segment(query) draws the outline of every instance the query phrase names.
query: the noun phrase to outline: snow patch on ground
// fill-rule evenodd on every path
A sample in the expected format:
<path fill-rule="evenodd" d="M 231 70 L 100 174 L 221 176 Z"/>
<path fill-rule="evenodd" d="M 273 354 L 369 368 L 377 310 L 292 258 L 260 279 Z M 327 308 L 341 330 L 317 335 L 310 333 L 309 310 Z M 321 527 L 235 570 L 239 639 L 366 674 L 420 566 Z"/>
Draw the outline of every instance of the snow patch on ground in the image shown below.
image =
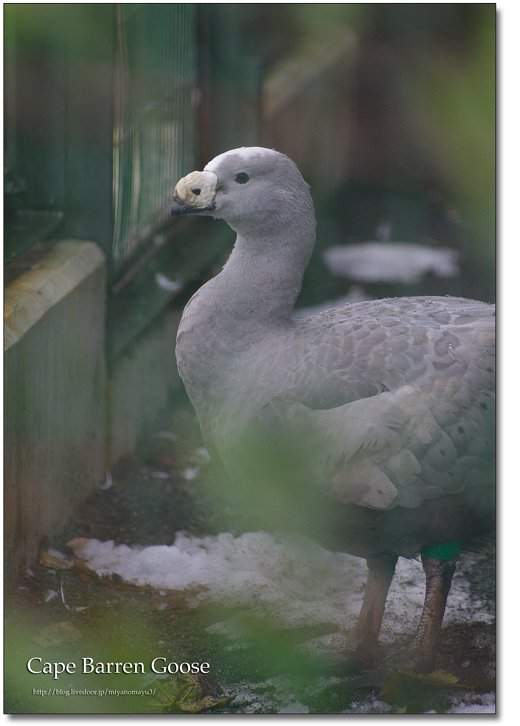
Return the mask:
<path fill-rule="evenodd" d="M 137 547 L 90 540 L 81 552 L 82 558 L 102 576 L 117 574 L 127 582 L 172 590 L 192 590 L 204 585 L 204 590 L 190 598 L 189 603 L 193 608 L 208 599 L 226 606 L 248 608 L 256 615 L 268 617 L 274 624 L 291 628 L 332 622 L 344 630 L 352 628 L 361 606 L 367 570 L 364 560 L 342 553 L 330 553 L 304 537 L 283 534 L 275 535 L 260 531 L 246 533 L 238 537 L 226 532 L 216 536 L 196 537 L 180 532 L 172 546 Z M 417 626 L 424 600 L 424 576 L 420 561 L 400 558 L 390 590 L 381 635 L 382 642 L 389 642 L 400 634 L 409 634 Z M 458 572 L 454 578 L 444 622 L 467 622 L 468 618 L 491 622 L 493 617 L 481 602 L 470 600 L 468 581 Z M 232 638 L 233 626 L 230 622 L 229 633 Z"/>
<path fill-rule="evenodd" d="M 367 242 L 359 244 L 330 247 L 325 251 L 323 256 L 331 274 L 363 282 L 399 282 L 411 284 L 419 282 L 426 273 L 432 273 L 443 278 L 450 278 L 459 275 L 458 256 L 456 250 L 445 248 L 434 248 L 423 245 L 408 243 Z"/>
<path fill-rule="evenodd" d="M 90 540 L 79 554 L 101 576 L 117 574 L 127 582 L 167 590 L 186 591 L 187 604 L 194 609 L 207 600 L 234 609 L 234 613 L 208 627 L 208 632 L 220 635 L 227 643 L 224 650 L 238 650 L 250 647 L 241 614 L 246 611 L 256 617 L 269 619 L 273 626 L 285 628 L 313 627 L 326 624 L 336 626 L 335 632 L 311 638 L 299 646 L 314 652 L 343 652 L 360 609 L 366 580 L 367 568 L 364 560 L 342 553 L 331 553 L 304 537 L 285 534 L 271 534 L 262 531 L 246 533 L 238 537 L 226 532 L 216 536 L 196 537 L 180 532 L 171 546 L 138 547 Z M 389 593 L 380 640 L 389 645 L 402 635 L 409 636 L 418 624 L 424 600 L 424 576 L 420 561 L 400 558 Z M 234 704 L 243 707 L 243 713 L 305 713 L 307 708 L 293 684 L 271 681 L 263 683 L 233 684 Z M 471 597 L 469 584 L 461 572 L 456 572 L 445 614 L 445 623 L 476 621 L 492 622 L 493 616 L 480 600 Z M 467 694 L 453 697 L 450 713 L 494 713 L 494 694 Z M 345 713 L 384 713 L 392 710 L 389 705 L 369 695 L 363 702 L 353 703 Z"/>

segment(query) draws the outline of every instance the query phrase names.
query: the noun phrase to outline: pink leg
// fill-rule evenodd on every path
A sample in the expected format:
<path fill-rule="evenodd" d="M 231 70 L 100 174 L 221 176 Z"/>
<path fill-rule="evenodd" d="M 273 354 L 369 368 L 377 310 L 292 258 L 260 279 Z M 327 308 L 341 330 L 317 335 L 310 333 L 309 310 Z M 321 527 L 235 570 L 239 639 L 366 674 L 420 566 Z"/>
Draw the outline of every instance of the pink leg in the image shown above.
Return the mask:
<path fill-rule="evenodd" d="M 436 661 L 442 623 L 449 591 L 458 558 L 447 560 L 439 560 L 422 555 L 423 569 L 426 575 L 426 590 L 424 606 L 417 632 L 412 643 L 412 653 L 415 663 L 414 671 L 426 673 L 434 669 Z"/>
<path fill-rule="evenodd" d="M 354 657 L 355 663 L 358 668 L 365 669 L 373 668 L 380 629 L 389 587 L 391 583 L 398 557 L 382 557 L 366 560 L 369 569 L 366 587 L 362 606 L 354 632 L 354 637 L 357 645 Z"/>

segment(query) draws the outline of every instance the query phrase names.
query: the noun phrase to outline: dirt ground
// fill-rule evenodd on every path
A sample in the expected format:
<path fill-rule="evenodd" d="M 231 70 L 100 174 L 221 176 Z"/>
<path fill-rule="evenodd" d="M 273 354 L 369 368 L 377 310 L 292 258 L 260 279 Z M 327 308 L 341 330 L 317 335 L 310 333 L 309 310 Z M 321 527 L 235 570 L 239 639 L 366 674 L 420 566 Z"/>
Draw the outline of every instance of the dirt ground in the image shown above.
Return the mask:
<path fill-rule="evenodd" d="M 209 626 L 224 616 L 218 605 L 189 606 L 195 592 L 166 591 L 130 585 L 115 577 L 104 579 L 76 564 L 71 568 L 52 567 L 52 560 L 45 566 L 36 562 L 14 587 L 5 592 L 5 710 L 9 713 L 177 712 L 274 713 L 492 712 L 494 700 L 495 630 L 494 620 L 448 624 L 443 630 L 438 666 L 445 674 L 429 681 L 412 678 L 399 670 L 412 636 L 381 647 L 380 662 L 376 670 L 361 674 L 345 674 L 333 659 L 304 657 L 298 645 L 319 633 L 298 629 L 268 633 L 261 630 L 231 649 Z M 200 466 L 200 435 L 192 413 L 183 406 L 175 408 L 137 452 L 119 463 L 111 473 L 112 486 L 94 492 L 49 547 L 70 556 L 69 540 L 80 537 L 131 545 L 171 545 L 179 529 L 198 536 L 230 532 L 236 536 L 248 530 L 252 522 L 220 505 L 211 465 Z M 59 676 L 28 673 L 26 662 L 36 656 L 49 663 L 78 663 L 86 655 L 96 662 L 142 662 L 157 655 L 158 644 L 173 662 L 190 661 L 195 656 L 212 664 L 209 676 L 107 675 Z M 494 545 L 490 542 L 478 553 L 463 555 L 460 565 L 471 587 L 471 597 L 482 601 L 488 613 L 494 613 L 495 589 Z M 116 696 L 118 689 L 136 692 Z"/>

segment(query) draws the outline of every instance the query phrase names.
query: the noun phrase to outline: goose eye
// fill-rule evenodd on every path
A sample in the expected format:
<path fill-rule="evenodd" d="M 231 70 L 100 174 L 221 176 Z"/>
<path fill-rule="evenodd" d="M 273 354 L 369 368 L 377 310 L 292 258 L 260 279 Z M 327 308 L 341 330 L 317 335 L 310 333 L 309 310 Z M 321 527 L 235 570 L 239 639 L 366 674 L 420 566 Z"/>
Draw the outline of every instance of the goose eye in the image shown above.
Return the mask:
<path fill-rule="evenodd" d="M 245 184 L 249 179 L 249 178 L 248 174 L 244 172 L 240 172 L 235 175 L 235 181 L 240 184 Z"/>

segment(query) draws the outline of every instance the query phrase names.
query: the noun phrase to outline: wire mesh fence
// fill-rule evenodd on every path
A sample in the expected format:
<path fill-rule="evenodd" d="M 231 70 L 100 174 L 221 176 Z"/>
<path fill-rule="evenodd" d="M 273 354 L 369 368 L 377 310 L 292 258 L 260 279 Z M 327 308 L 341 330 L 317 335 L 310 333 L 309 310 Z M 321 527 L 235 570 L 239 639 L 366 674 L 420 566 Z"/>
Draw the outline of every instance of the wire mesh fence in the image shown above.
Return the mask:
<path fill-rule="evenodd" d="M 198 99 L 195 6 L 191 4 L 118 4 L 116 11 L 116 68 L 113 159 L 114 171 L 114 209 L 113 272 L 117 275 L 153 235 L 153 230 L 165 220 L 176 181 L 193 168 L 195 157 L 195 115 Z"/>

